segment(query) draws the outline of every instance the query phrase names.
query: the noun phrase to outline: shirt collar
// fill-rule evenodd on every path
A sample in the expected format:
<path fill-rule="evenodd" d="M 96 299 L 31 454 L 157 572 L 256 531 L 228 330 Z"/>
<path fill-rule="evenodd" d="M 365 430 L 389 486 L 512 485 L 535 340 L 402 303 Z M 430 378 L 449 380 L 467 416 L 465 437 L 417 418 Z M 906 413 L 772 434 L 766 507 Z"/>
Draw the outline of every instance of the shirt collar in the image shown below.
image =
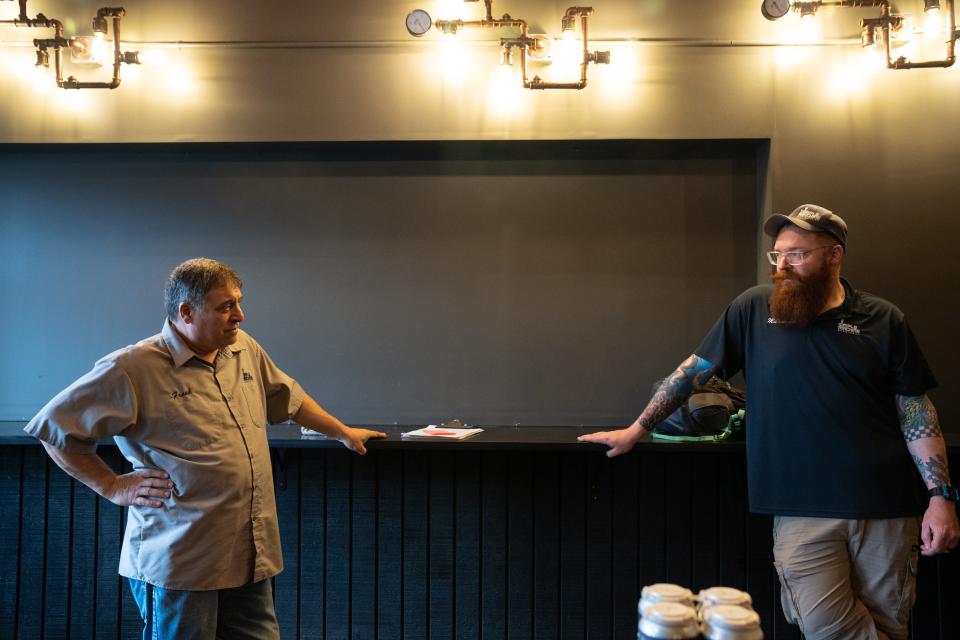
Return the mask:
<path fill-rule="evenodd" d="M 840 278 L 840 283 L 843 287 L 843 303 L 838 307 L 827 312 L 823 315 L 828 318 L 848 318 L 854 316 L 865 316 L 870 315 L 863 303 L 863 298 L 857 290 L 848 282 L 846 278 Z"/>
<path fill-rule="evenodd" d="M 175 329 L 168 318 L 164 323 L 161 333 L 163 339 L 171 355 L 175 367 L 179 368 L 194 357 L 197 357 L 196 353 L 190 349 L 180 335 Z M 232 358 L 235 353 L 245 350 L 238 342 L 219 349 L 219 355 L 228 358 Z"/>

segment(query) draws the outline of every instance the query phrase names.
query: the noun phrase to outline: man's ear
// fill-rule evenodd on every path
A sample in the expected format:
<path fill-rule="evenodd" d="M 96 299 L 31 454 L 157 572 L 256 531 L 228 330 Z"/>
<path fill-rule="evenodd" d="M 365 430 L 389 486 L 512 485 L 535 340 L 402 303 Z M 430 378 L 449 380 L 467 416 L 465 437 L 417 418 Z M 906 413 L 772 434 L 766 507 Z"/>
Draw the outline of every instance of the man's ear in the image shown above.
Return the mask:
<path fill-rule="evenodd" d="M 186 324 L 192 324 L 192 316 L 193 310 L 190 304 L 184 301 L 179 304 L 178 311 L 179 319 Z"/>
<path fill-rule="evenodd" d="M 830 261 L 833 264 L 839 264 L 841 261 L 845 253 L 845 248 L 841 245 L 834 245 L 831 250 Z"/>

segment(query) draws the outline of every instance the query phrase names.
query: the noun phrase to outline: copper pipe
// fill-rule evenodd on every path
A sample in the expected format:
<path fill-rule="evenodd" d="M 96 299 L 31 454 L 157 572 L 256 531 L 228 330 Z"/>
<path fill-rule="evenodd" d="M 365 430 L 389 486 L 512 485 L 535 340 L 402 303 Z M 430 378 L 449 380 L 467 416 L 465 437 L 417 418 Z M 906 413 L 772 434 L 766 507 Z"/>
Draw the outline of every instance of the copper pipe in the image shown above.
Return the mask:
<path fill-rule="evenodd" d="M 799 13 L 807 9 L 813 9 L 814 13 L 822 7 L 856 8 L 861 7 L 881 7 L 885 5 L 889 5 L 889 0 L 810 0 L 806 1 L 803 0 L 792 3 L 790 8 L 794 11 Z"/>
<path fill-rule="evenodd" d="M 17 27 L 38 28 L 54 28 L 55 23 L 60 23 L 56 20 L 47 18 L 43 13 L 38 13 L 36 19 L 31 19 L 25 15 L 21 15 L 16 18 L 8 20 L 0 20 L 0 24 L 12 24 Z"/>
<path fill-rule="evenodd" d="M 526 21 L 512 18 L 506 13 L 502 19 L 492 19 L 492 0 L 485 0 L 487 17 L 481 20 L 435 20 L 435 27 L 446 33 L 455 33 L 464 28 L 516 28 L 520 30 L 520 36 L 516 38 L 501 38 L 501 46 L 508 49 L 515 46 L 520 49 L 521 74 L 524 88 L 537 90 L 550 89 L 583 89 L 587 83 L 587 65 L 591 62 L 607 62 L 610 57 L 603 52 L 590 53 L 588 47 L 588 19 L 593 11 L 592 7 L 569 7 L 564 14 L 564 22 L 571 18 L 580 17 L 582 33 L 582 50 L 580 66 L 580 79 L 576 82 L 546 82 L 536 76 L 529 80 L 527 76 L 527 54 L 534 41 L 530 36 Z"/>
<path fill-rule="evenodd" d="M 459 19 L 455 20 L 446 20 L 438 19 L 434 23 L 437 29 L 444 31 L 446 26 L 451 25 L 455 25 L 454 33 L 464 28 L 526 28 L 526 22 L 518 19 L 512 19 L 506 14 L 503 19 L 488 19 L 464 21 Z"/>
<path fill-rule="evenodd" d="M 69 45 L 64 36 L 64 31 L 63 24 L 58 20 L 52 19 L 48 19 L 42 14 L 38 14 L 36 19 L 26 21 L 30 24 L 23 25 L 33 28 L 54 28 L 54 38 L 50 39 L 34 39 L 32 44 L 40 51 L 44 51 L 53 46 L 55 53 L 55 67 L 57 70 L 59 80 L 59 70 L 62 64 L 61 59 L 61 48 Z"/>
<path fill-rule="evenodd" d="M 98 16 L 111 17 L 113 25 L 114 47 L 113 76 L 111 82 L 82 82 L 71 76 L 64 80 L 62 78 L 61 56 L 59 46 L 56 51 L 57 75 L 57 83 L 59 87 L 66 89 L 88 89 L 99 88 L 114 89 L 120 86 L 120 68 L 122 57 L 120 46 L 120 20 L 124 13 L 123 8 L 109 9 L 105 8 L 98 11 Z"/>
<path fill-rule="evenodd" d="M 578 89 L 586 86 L 587 82 L 587 66 L 590 59 L 588 47 L 588 16 L 592 12 L 592 8 L 589 8 L 589 13 L 580 13 L 582 33 L 582 54 L 580 66 L 581 68 L 581 76 Z"/>
<path fill-rule="evenodd" d="M 61 21 L 48 18 L 39 12 L 33 20 L 26 15 L 26 0 L 19 0 L 20 15 L 12 20 L 2 20 L 0 24 L 12 24 L 17 27 L 38 28 L 53 28 L 55 37 L 46 39 L 34 39 L 33 44 L 39 51 L 45 51 L 51 47 L 54 51 L 54 65 L 56 73 L 56 82 L 58 87 L 66 89 L 101 88 L 114 89 L 120 85 L 120 65 L 124 58 L 120 48 L 120 20 L 125 14 L 124 8 L 120 7 L 98 9 L 97 18 L 108 17 L 112 19 L 114 43 L 112 80 L 108 82 L 82 82 L 71 76 L 63 80 L 63 49 L 69 47 L 70 43 L 64 36 L 64 27 Z"/>
<path fill-rule="evenodd" d="M 825 1 L 818 3 L 824 6 L 833 6 L 854 8 L 859 7 L 874 7 L 878 6 L 889 5 L 889 0 L 840 0 L 838 1 Z"/>
<path fill-rule="evenodd" d="M 940 60 L 936 60 L 915 62 L 911 62 L 902 56 L 896 60 L 891 60 L 888 47 L 888 67 L 894 69 L 900 70 L 918 68 L 935 68 L 940 67 L 944 68 L 952 66 L 956 62 L 955 49 L 956 41 L 958 36 L 956 24 L 954 0 L 944 0 L 944 11 L 947 15 L 949 36 L 945 42 L 946 48 L 946 57 Z"/>
<path fill-rule="evenodd" d="M 580 79 L 576 82 L 544 82 L 537 76 L 528 82 L 524 72 L 524 87 L 537 90 L 556 89 L 568 89 L 581 90 L 587 86 L 587 66 L 591 60 L 595 60 L 596 56 L 590 54 L 588 46 L 588 18 L 593 12 L 592 7 L 569 7 L 564 14 L 566 18 L 579 16 L 581 21 L 582 37 L 582 55 L 580 65 Z M 525 63 L 525 58 L 522 54 L 521 59 Z"/>
<path fill-rule="evenodd" d="M 879 27 L 888 68 L 898 70 L 921 68 L 950 67 L 956 62 L 955 51 L 957 35 L 954 0 L 944 0 L 944 11 L 948 17 L 948 37 L 945 42 L 946 48 L 946 58 L 938 60 L 911 62 L 902 56 L 893 61 L 891 53 L 891 31 L 899 28 L 902 23 L 902 17 L 891 15 L 891 4 L 889 0 L 818 0 L 814 1 L 794 3 L 791 8 L 799 12 L 805 7 L 815 6 L 856 7 L 880 7 L 881 12 L 878 18 L 861 20 L 861 28 L 871 26 L 875 29 Z"/>

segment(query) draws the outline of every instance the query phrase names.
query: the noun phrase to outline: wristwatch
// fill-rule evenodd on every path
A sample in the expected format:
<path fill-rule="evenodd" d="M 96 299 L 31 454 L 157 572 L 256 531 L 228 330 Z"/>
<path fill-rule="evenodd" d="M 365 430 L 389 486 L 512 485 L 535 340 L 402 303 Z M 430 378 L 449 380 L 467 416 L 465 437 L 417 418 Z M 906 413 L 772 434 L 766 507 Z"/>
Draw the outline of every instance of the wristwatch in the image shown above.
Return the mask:
<path fill-rule="evenodd" d="M 956 502 L 960 501 L 960 492 L 957 488 L 950 485 L 941 485 L 933 489 L 929 489 L 928 494 L 929 497 L 939 496 L 944 498 L 949 501 Z"/>

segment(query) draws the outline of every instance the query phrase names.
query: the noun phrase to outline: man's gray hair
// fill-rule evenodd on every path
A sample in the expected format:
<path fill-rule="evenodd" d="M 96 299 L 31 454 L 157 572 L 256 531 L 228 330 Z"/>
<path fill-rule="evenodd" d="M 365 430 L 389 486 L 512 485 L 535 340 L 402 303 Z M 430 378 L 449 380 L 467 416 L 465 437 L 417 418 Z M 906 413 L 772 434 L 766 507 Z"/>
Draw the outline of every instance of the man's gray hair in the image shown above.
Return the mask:
<path fill-rule="evenodd" d="M 225 264 L 216 260 L 205 258 L 195 258 L 183 262 L 172 271 L 167 279 L 164 292 L 165 309 L 168 317 L 172 323 L 178 319 L 180 303 L 186 302 L 195 308 L 202 308 L 206 296 L 211 290 L 226 286 L 242 287 L 242 282 L 238 274 Z"/>

